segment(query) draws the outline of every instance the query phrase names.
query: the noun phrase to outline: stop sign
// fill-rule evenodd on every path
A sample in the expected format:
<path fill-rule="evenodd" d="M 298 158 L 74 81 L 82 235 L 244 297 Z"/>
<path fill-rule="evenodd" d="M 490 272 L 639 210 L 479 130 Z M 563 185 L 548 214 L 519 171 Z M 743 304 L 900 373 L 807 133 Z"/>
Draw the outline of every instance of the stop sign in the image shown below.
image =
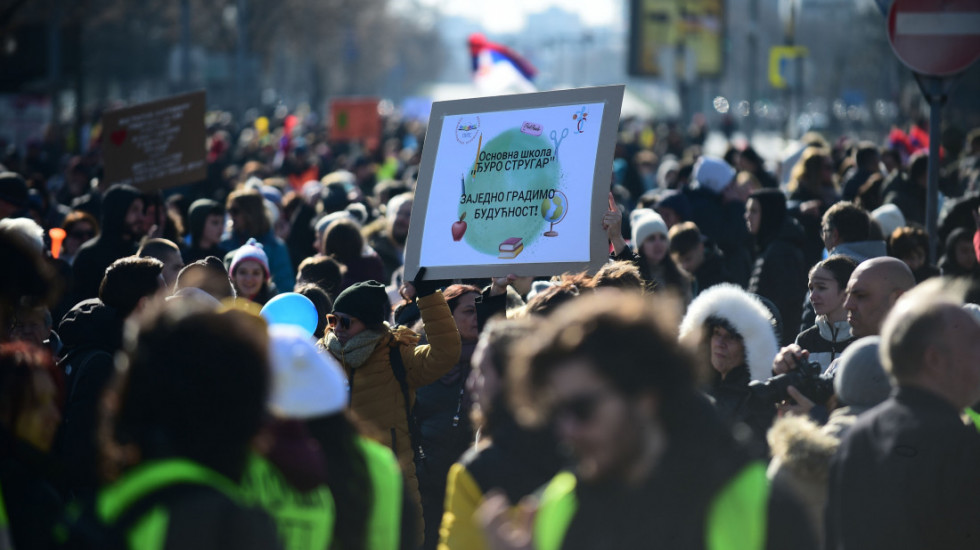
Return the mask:
<path fill-rule="evenodd" d="M 932 76 L 947 76 L 961 72 L 967 68 L 980 57 L 980 0 L 894 0 L 889 11 L 887 25 L 888 34 L 891 45 L 898 58 L 911 69 L 922 74 Z"/>

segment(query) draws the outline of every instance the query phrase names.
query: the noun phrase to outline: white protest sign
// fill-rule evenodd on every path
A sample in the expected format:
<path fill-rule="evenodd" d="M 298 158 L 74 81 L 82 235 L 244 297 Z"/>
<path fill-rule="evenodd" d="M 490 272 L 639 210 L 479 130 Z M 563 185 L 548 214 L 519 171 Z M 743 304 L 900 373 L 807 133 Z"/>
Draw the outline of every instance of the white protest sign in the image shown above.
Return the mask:
<path fill-rule="evenodd" d="M 608 259 L 608 243 L 600 221 L 607 208 L 614 147 L 624 89 L 623 85 L 434 103 L 426 136 L 406 250 L 406 279 L 412 279 L 420 266 L 428 268 L 427 278 L 452 278 L 502 276 L 511 273 L 522 275 L 550 275 L 567 271 L 596 270 Z"/>

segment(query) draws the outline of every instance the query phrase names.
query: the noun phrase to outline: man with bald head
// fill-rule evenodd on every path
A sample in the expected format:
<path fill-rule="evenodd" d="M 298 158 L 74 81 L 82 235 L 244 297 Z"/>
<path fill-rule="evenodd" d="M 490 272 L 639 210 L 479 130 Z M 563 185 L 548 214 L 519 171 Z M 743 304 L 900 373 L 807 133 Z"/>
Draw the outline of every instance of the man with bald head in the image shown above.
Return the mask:
<path fill-rule="evenodd" d="M 852 328 L 852 334 L 857 338 L 879 334 L 883 320 L 901 295 L 915 286 L 914 275 L 905 263 L 893 257 L 877 257 L 865 261 L 859 264 L 850 277 L 847 287 L 847 297 L 843 305 L 847 313 L 847 319 Z"/>
<path fill-rule="evenodd" d="M 937 291 L 941 283 L 928 284 L 902 296 L 883 322 L 879 352 L 885 369 L 897 383 L 897 389 L 888 400 L 861 416 L 846 435 L 831 463 L 825 532 L 827 549 L 905 548 L 910 549 L 941 548 L 945 549 L 980 548 L 980 468 L 980 435 L 975 428 L 964 423 L 961 414 L 965 408 L 980 399 L 980 324 L 953 300 Z"/>
<path fill-rule="evenodd" d="M 904 262 L 892 257 L 876 257 L 861 262 L 851 275 L 847 285 L 847 296 L 844 303 L 848 321 L 855 339 L 879 334 L 883 320 L 902 294 L 913 288 L 916 284 L 912 272 Z M 774 360 L 773 371 L 778 374 L 786 372 L 795 367 L 797 363 L 808 359 L 808 352 L 794 343 L 781 349 Z M 832 363 L 828 369 L 827 376 L 832 376 L 836 369 L 836 364 Z"/>

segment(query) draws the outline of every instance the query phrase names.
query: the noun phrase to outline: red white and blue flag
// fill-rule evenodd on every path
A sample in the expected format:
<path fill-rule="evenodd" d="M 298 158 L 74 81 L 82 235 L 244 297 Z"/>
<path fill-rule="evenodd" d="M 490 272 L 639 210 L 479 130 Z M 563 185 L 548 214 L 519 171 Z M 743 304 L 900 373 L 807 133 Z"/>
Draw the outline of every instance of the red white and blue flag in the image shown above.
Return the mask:
<path fill-rule="evenodd" d="M 508 93 L 528 93 L 537 91 L 532 81 L 537 72 L 536 68 L 529 62 L 507 46 L 489 41 L 485 36 L 479 33 L 474 33 L 469 36 L 469 46 L 472 59 L 475 83 L 482 93 L 489 95 L 496 95 Z"/>

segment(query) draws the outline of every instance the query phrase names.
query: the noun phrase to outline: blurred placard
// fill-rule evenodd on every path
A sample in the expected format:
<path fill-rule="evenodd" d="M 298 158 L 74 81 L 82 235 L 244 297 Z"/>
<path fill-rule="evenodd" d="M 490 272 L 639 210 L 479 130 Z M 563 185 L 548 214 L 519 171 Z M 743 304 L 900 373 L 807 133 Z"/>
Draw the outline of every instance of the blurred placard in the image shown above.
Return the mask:
<path fill-rule="evenodd" d="M 723 57 L 722 50 L 724 11 L 724 0 L 631 0 L 631 19 L 629 65 L 629 73 L 634 76 L 662 76 L 673 66 L 677 75 L 683 78 L 692 57 L 694 64 L 694 72 L 699 76 L 716 76 L 721 73 Z"/>
<path fill-rule="evenodd" d="M 367 143 L 376 142 L 380 139 L 381 131 L 381 118 L 379 112 L 379 99 L 375 98 L 343 98 L 330 101 L 330 139 L 338 141 L 363 141 Z"/>
<path fill-rule="evenodd" d="M 789 74 L 790 61 L 808 55 L 808 48 L 800 46 L 775 46 L 770 49 L 769 62 L 769 81 L 772 87 L 779 89 L 784 89 L 788 87 L 787 78 Z"/>
<path fill-rule="evenodd" d="M 108 111 L 103 114 L 102 139 L 106 182 L 110 185 L 120 183 L 133 185 L 144 190 L 161 189 L 198 181 L 206 178 L 205 91 L 198 91 L 142 104 Z"/>

